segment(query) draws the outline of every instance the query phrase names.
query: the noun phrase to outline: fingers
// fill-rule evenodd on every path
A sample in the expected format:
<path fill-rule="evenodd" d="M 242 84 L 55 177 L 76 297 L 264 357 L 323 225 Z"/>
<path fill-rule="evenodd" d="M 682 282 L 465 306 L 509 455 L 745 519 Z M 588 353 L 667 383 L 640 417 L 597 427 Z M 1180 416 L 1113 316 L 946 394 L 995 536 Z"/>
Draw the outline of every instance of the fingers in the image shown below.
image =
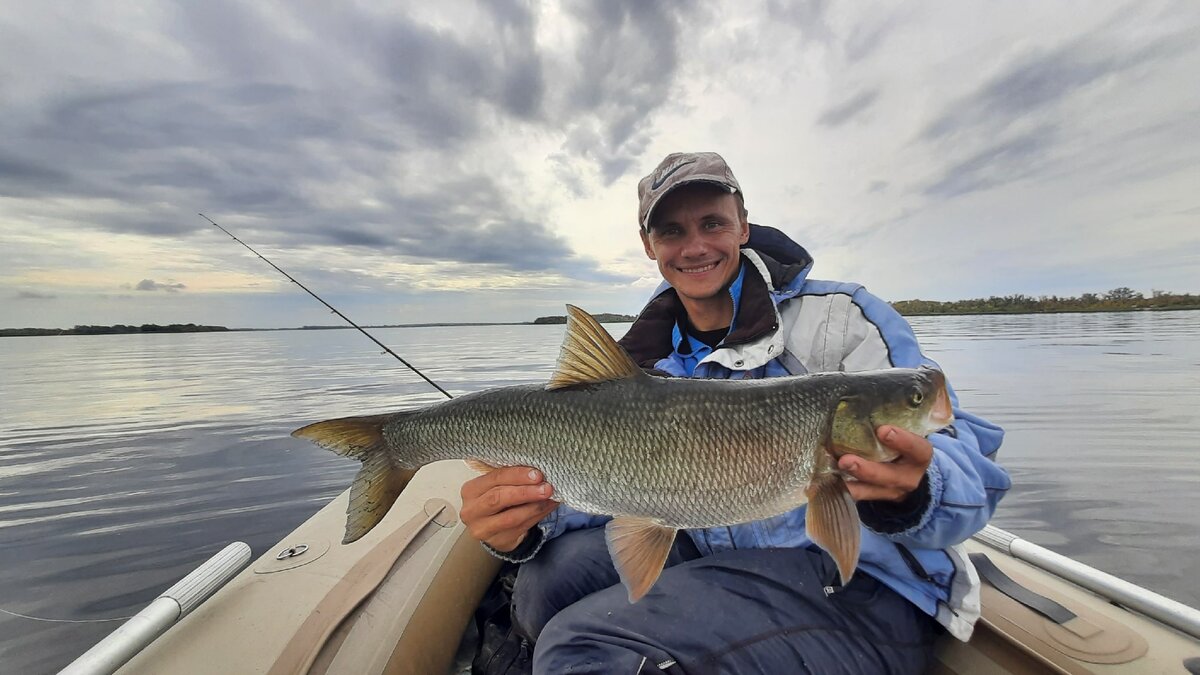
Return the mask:
<path fill-rule="evenodd" d="M 880 439 L 884 444 L 898 453 L 896 460 L 886 463 L 875 462 L 853 455 L 843 455 L 838 462 L 838 468 L 855 479 L 847 483 L 851 496 L 856 500 L 883 500 L 900 501 L 918 487 L 932 458 L 932 446 L 927 439 L 895 427 L 883 426 L 876 431 Z"/>
<path fill-rule="evenodd" d="M 461 493 L 464 500 L 474 498 L 499 485 L 533 485 L 542 482 L 542 474 L 537 470 L 527 466 L 515 466 L 496 469 L 464 483 Z"/>
<path fill-rule="evenodd" d="M 558 503 L 549 499 L 554 493 L 553 487 L 543 481 L 542 472 L 528 467 L 509 467 L 495 470 L 466 482 L 461 488 L 462 502 L 460 517 L 473 536 L 500 551 L 509 551 L 521 543 L 529 529 L 557 507 Z"/>
<path fill-rule="evenodd" d="M 491 517 L 478 521 L 468 529 L 473 536 L 500 551 L 505 552 L 514 549 L 526 536 L 527 532 L 558 506 L 557 502 L 548 500 L 541 502 L 526 504 L 508 509 Z"/>
<path fill-rule="evenodd" d="M 877 437 L 887 447 L 899 453 L 898 461 L 907 460 L 927 466 L 932 457 L 932 446 L 926 438 L 900 428 L 887 425 L 883 425 L 876 430 Z"/>
<path fill-rule="evenodd" d="M 515 486 L 503 485 L 492 488 L 472 500 L 464 501 L 464 512 L 470 507 L 471 516 L 477 517 L 485 517 L 500 513 L 513 507 L 548 499 L 553 493 L 552 487 L 546 483 L 535 485 Z"/>

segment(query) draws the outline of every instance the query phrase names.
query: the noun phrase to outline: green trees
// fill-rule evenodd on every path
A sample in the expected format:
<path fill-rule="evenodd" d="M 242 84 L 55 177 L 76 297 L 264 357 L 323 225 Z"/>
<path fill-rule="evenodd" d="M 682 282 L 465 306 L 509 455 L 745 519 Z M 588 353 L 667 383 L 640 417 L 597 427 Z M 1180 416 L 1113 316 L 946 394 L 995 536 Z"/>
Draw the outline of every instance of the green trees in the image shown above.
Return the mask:
<path fill-rule="evenodd" d="M 136 333 L 172 333 L 229 331 L 227 327 L 221 326 L 199 325 L 192 323 L 171 325 L 145 324 L 138 326 L 119 324 L 106 326 L 96 325 L 77 325 L 70 329 L 49 329 L 27 328 L 0 329 L 0 336 L 77 335 L 125 334 Z"/>
<path fill-rule="evenodd" d="M 1025 313 L 1097 311 L 1120 311 L 1150 309 L 1200 309 L 1200 295 L 1173 293 L 1161 290 L 1153 290 L 1149 299 L 1138 291 L 1125 287 L 1117 287 L 1103 294 L 1085 293 L 1078 297 L 1040 296 L 1035 298 L 1021 294 L 945 302 L 922 300 L 908 300 L 891 303 L 897 311 L 905 315 L 940 314 Z"/>

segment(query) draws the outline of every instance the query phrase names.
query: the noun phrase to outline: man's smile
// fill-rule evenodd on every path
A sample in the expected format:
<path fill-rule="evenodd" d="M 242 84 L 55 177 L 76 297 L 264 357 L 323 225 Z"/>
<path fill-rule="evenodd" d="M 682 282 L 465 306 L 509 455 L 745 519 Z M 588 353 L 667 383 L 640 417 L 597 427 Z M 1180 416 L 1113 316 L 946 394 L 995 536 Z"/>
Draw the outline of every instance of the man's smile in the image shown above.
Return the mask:
<path fill-rule="evenodd" d="M 712 270 L 716 268 L 720 261 L 715 261 L 700 266 L 690 267 L 676 267 L 677 270 L 686 274 L 701 274 Z"/>

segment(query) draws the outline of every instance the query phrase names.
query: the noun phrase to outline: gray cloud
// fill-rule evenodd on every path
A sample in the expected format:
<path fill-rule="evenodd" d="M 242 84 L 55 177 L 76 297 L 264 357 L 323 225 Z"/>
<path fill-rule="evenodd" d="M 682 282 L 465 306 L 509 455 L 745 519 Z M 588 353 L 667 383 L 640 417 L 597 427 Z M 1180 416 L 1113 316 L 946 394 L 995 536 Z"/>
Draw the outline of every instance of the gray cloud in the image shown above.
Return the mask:
<path fill-rule="evenodd" d="M 65 183 L 69 180 L 68 175 L 62 171 L 41 163 L 10 155 L 0 152 L 0 194 L 5 194 L 11 196 L 28 196 L 40 192 L 43 185 L 52 185 Z"/>
<path fill-rule="evenodd" d="M 843 47 L 847 62 L 852 64 L 862 61 L 875 52 L 886 40 L 892 31 L 893 25 L 889 22 L 877 20 L 871 23 L 863 24 L 855 27 L 846 38 Z"/>
<path fill-rule="evenodd" d="M 89 210 L 82 225 L 123 233 L 180 236 L 207 227 L 193 214 L 202 209 L 253 220 L 258 243 L 328 244 L 370 247 L 406 256 L 489 264 L 518 271 L 557 270 L 574 277 L 597 275 L 596 262 L 575 256 L 547 225 L 524 213 L 493 176 L 469 160 L 474 146 L 494 133 L 497 118 L 569 133 L 564 152 L 592 163 L 609 183 L 629 171 L 650 139 L 648 117 L 664 102 L 677 66 L 678 17 L 675 9 L 631 1 L 569 7 L 589 36 L 575 47 L 575 59 L 555 66 L 554 81 L 566 94 L 552 106 L 547 100 L 547 56 L 538 52 L 535 15 L 524 2 L 509 1 L 470 8 L 480 19 L 476 27 L 449 31 L 394 12 L 385 16 L 312 6 L 300 14 L 292 5 L 242 4 L 171 5 L 164 24 L 156 25 L 199 70 L 185 74 L 171 68 L 134 70 L 118 84 L 103 78 L 51 88 L 0 118 L 0 134 L 11 141 L 0 158 L 0 196 L 34 199 L 35 211 L 60 198 L 100 198 L 121 208 Z M 372 197 L 372 208 L 325 205 L 319 189 L 335 184 Z M 104 21 L 85 28 L 104 36 Z"/>
<path fill-rule="evenodd" d="M 828 43 L 832 41 L 834 34 L 829 24 L 827 15 L 831 4 L 830 0 L 768 0 L 766 7 L 768 20 L 775 22 L 782 22 L 799 29 L 804 40 Z"/>
<path fill-rule="evenodd" d="M 1079 139 L 1073 115 L 1080 115 L 1072 99 L 1094 92 L 1100 101 L 1106 96 L 1100 89 L 1132 84 L 1133 77 L 1142 77 L 1152 64 L 1162 69 L 1193 45 L 1182 33 L 1149 37 L 1149 33 L 1130 33 L 1131 37 L 1109 37 L 1097 31 L 1056 48 L 1023 55 L 1011 60 L 997 74 L 982 81 L 971 93 L 948 104 L 924 126 L 916 138 L 930 148 L 939 165 L 932 180 L 922 189 L 924 196 L 950 198 L 1038 175 L 1044 176 L 1069 160 L 1077 174 L 1084 159 L 1084 153 L 1096 154 L 1094 140 Z M 1109 20 L 1112 31 L 1132 20 L 1119 12 Z M 1155 158 L 1149 170 L 1169 170 L 1167 161 Z M 1106 166 L 1094 167 L 1093 176 L 1111 170 Z M 1119 143 L 1119 139 L 1107 138 L 1105 145 Z"/>
<path fill-rule="evenodd" d="M 941 176 L 923 190 L 927 196 L 948 198 L 996 186 L 1029 176 L 1043 166 L 1055 141 L 1057 130 L 1052 127 L 1042 127 L 1032 131 L 991 145 L 944 169 Z"/>
<path fill-rule="evenodd" d="M 56 295 L 33 291 L 21 290 L 15 294 L 14 298 L 18 300 L 43 300 L 56 298 Z"/>
<path fill-rule="evenodd" d="M 573 18 L 585 30 L 587 37 L 576 46 L 573 62 L 565 75 L 570 84 L 562 109 L 554 118 L 568 129 L 564 150 L 569 155 L 586 157 L 595 162 L 605 183 L 609 185 L 626 174 L 648 145 L 652 134 L 649 117 L 666 102 L 678 67 L 678 46 L 681 18 L 698 9 L 691 3 L 649 3 L 636 0 L 573 4 L 568 6 Z"/>
<path fill-rule="evenodd" d="M 492 176 L 487 169 L 497 158 L 474 162 L 472 153 L 504 124 L 544 126 L 549 133 L 568 133 L 563 154 L 591 162 L 609 183 L 632 168 L 651 137 L 650 116 L 664 103 L 676 70 L 679 14 L 691 9 L 631 1 L 568 6 L 586 33 L 567 61 L 538 51 L 536 15 L 526 3 L 510 1 L 462 7 L 471 17 L 450 29 L 422 23 L 407 13 L 376 14 L 343 8 L 224 2 L 170 5 L 161 22 L 123 25 L 129 39 L 167 37 L 182 60 L 154 68 L 155 54 L 144 54 L 144 65 L 130 64 L 125 79 L 99 78 L 47 87 L 1 117 L 0 196 L 30 199 L 35 212 L 60 198 L 100 199 L 120 206 L 71 214 L 75 223 L 112 232 L 178 237 L 209 227 L 192 214 L 201 209 L 251 222 L 256 243 L 366 246 L 406 256 L 491 265 L 518 271 L 556 270 L 575 278 L 600 275 L 593 261 L 574 255 L 562 240 L 507 194 L 520 175 Z M 110 21 L 73 23 L 79 45 L 111 42 Z M 372 207 L 327 205 L 331 185 L 372 198 Z M 4 28 L 37 34 L 36 20 Z M 18 65 L 22 55 L 0 48 L 0 57 Z M 556 100 L 548 101 L 552 63 Z"/>
<path fill-rule="evenodd" d="M 143 279 L 132 288 L 138 291 L 158 291 L 177 292 L 187 287 L 183 283 L 173 282 L 156 282 L 150 279 Z"/>
<path fill-rule="evenodd" d="M 880 94 L 879 89 L 869 89 L 859 92 L 850 98 L 823 111 L 817 121 L 821 126 L 836 127 L 842 125 L 869 109 L 877 100 Z"/>
<path fill-rule="evenodd" d="M 1019 57 L 969 95 L 951 104 L 925 127 L 919 136 L 925 140 L 935 140 L 966 132 L 993 135 L 1021 118 L 1050 108 L 1078 91 L 1107 77 L 1120 75 L 1153 61 L 1171 56 L 1187 46 L 1179 39 L 1164 39 L 1136 48 L 1125 48 L 1116 44 L 1087 41 L 1078 41 L 1054 50 Z"/>

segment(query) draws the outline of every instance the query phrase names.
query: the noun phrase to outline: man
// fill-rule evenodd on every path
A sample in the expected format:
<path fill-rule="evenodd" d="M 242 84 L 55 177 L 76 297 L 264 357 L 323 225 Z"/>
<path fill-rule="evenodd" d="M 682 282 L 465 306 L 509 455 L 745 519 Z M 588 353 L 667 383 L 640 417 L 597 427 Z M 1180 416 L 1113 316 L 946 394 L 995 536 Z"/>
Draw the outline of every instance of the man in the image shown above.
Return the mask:
<path fill-rule="evenodd" d="M 879 440 L 900 455 L 891 463 L 876 463 L 849 454 L 838 460 L 864 524 L 858 573 L 842 588 L 832 559 L 806 538 L 803 507 L 764 521 L 694 531 L 678 539 L 660 579 L 641 602 L 630 604 L 605 547 L 601 519 L 552 502 L 553 488 L 528 466 L 498 470 L 464 484 L 462 518 L 473 534 L 498 556 L 521 564 L 513 599 L 514 622 L 536 644 L 534 670 L 547 673 L 722 672 L 924 672 L 940 623 L 965 640 L 978 613 L 978 582 L 958 544 L 983 527 L 1011 482 L 992 460 L 1003 436 L 999 428 L 956 407 L 953 426 L 926 439 L 887 425 L 876 430 Z M 741 188 L 724 160 L 714 153 L 674 153 L 639 183 L 639 232 L 647 255 L 656 262 L 665 281 L 620 342 L 640 365 L 672 377 L 743 378 L 928 365 L 908 325 L 891 307 L 855 284 L 808 280 L 812 261 L 806 251 L 778 231 L 749 224 Z"/>

